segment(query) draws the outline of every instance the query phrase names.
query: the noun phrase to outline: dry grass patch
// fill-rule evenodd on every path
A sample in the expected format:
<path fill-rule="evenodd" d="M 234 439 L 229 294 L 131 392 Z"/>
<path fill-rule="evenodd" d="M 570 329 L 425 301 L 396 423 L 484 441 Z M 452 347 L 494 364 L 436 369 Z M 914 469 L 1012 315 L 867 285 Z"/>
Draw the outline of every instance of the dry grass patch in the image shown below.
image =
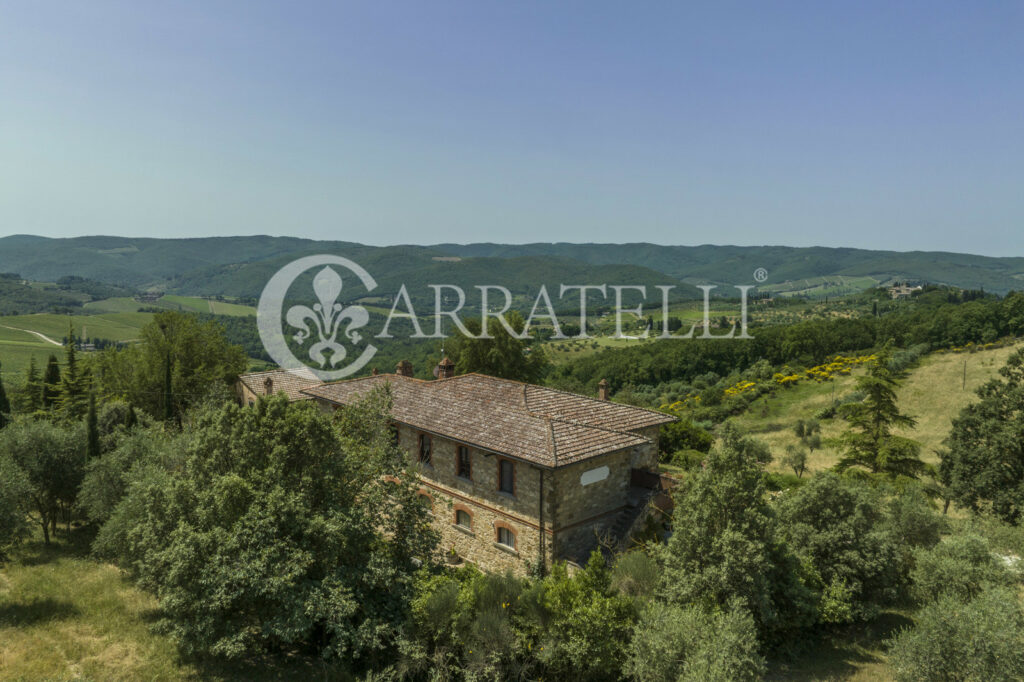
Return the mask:
<path fill-rule="evenodd" d="M 926 356 L 917 367 L 911 370 L 898 389 L 900 409 L 918 420 L 917 427 L 899 432 L 922 443 L 922 459 L 931 463 L 939 462 L 934 450 L 940 449 L 951 428 L 951 423 L 963 407 L 977 400 L 975 390 L 998 373 L 1010 355 L 1022 346 L 1010 347 L 961 354 L 937 353 Z M 856 389 L 855 376 L 864 370 L 859 369 L 849 376 L 837 376 L 830 382 L 818 383 L 804 382 L 788 389 L 780 389 L 771 397 L 756 401 L 748 411 L 732 420 L 739 428 L 769 445 L 775 457 L 769 469 L 775 471 L 786 471 L 781 462 L 787 446 L 800 444 L 792 429 L 800 419 L 812 419 L 818 411 L 832 403 L 833 395 L 838 399 Z M 808 457 L 808 474 L 827 469 L 838 461 L 839 452 L 826 445 Z M 846 424 L 841 418 L 820 421 L 822 440 L 839 436 L 846 430 Z M 963 388 L 966 362 L 966 388 Z"/>
<path fill-rule="evenodd" d="M 38 540 L 24 544 L 14 554 L 13 561 L 0 569 L 0 680 L 193 680 L 280 680 L 307 679 L 330 680 L 349 679 L 342 671 L 327 668 L 317 661 L 296 657 L 235 662 L 182 661 L 171 638 L 154 632 L 151 626 L 159 612 L 156 600 L 127 581 L 115 566 L 93 560 L 87 553 L 88 540 L 80 530 L 72 543 L 61 540 L 48 547 Z"/>
<path fill-rule="evenodd" d="M 932 463 L 939 462 L 935 451 L 942 448 L 942 442 L 949 433 L 952 421 L 964 407 L 977 400 L 976 389 L 992 378 L 997 376 L 998 370 L 1004 366 L 1008 357 L 1021 347 L 1021 345 L 970 353 L 948 353 L 932 354 L 924 358 L 919 366 L 913 370 L 900 387 L 898 393 L 900 408 L 918 420 L 916 428 L 899 431 L 903 435 L 914 439 L 922 444 L 922 459 Z"/>

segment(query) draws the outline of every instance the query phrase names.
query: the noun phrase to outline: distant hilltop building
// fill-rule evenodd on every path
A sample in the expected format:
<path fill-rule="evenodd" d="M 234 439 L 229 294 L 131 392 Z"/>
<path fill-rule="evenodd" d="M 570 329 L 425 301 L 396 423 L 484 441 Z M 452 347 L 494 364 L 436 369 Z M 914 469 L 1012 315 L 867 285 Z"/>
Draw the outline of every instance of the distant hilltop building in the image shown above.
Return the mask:
<path fill-rule="evenodd" d="M 142 293 L 134 296 L 134 300 L 138 302 L 148 303 L 152 303 L 157 301 L 162 298 L 163 294 L 158 292 L 148 292 L 146 293 Z"/>
<path fill-rule="evenodd" d="M 917 285 L 911 286 L 906 283 L 897 283 L 888 289 L 889 292 L 892 299 L 895 299 L 912 296 L 913 292 L 922 290 L 922 285 Z"/>
<path fill-rule="evenodd" d="M 453 363 L 445 357 L 438 366 L 435 380 L 414 379 L 412 364 L 400 361 L 394 373 L 328 383 L 283 370 L 245 375 L 239 378 L 239 396 L 250 404 L 259 396 L 283 392 L 292 400 L 311 399 L 328 414 L 358 401 L 374 388 L 390 383 L 393 399 L 392 415 L 397 441 L 417 466 L 421 494 L 432 511 L 433 524 L 441 535 L 441 549 L 454 561 L 468 560 L 489 571 L 510 569 L 522 575 L 541 560 L 546 567 L 562 559 L 580 565 L 599 544 L 610 549 L 624 548 L 635 529 L 644 527 L 649 516 L 657 511 L 651 501 L 662 498 L 662 483 L 657 471 L 659 427 L 677 419 L 656 411 L 610 402 L 606 382 L 601 382 L 598 398 L 477 374 L 455 376 Z"/>

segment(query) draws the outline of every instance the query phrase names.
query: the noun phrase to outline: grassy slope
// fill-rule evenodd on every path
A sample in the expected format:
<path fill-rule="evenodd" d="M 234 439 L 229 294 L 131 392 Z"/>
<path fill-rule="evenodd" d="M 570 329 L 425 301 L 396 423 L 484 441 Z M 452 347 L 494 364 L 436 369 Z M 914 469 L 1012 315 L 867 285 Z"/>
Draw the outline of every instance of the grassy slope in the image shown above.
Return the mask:
<path fill-rule="evenodd" d="M 918 426 L 903 433 L 922 443 L 922 459 L 934 463 L 938 461 L 935 451 L 948 433 L 952 420 L 964 406 L 975 399 L 974 390 L 995 375 L 1018 346 L 960 354 L 946 353 L 929 355 L 909 373 L 898 392 L 902 410 L 918 419 Z M 846 376 L 823 384 L 807 382 L 790 389 L 778 391 L 770 400 L 757 402 L 749 412 L 734 419 L 734 423 L 744 431 L 755 435 L 771 447 L 776 458 L 771 468 L 782 471 L 780 461 L 787 445 L 798 443 L 792 429 L 798 419 L 810 419 L 820 409 L 830 404 L 834 387 L 837 398 L 855 389 L 855 376 Z M 813 453 L 809 459 L 809 470 L 813 472 L 833 466 L 838 454 L 827 447 Z M 845 428 L 842 420 L 826 420 L 821 423 L 823 439 L 840 435 Z M 967 366 L 966 390 L 962 388 L 965 361 Z"/>
<path fill-rule="evenodd" d="M 37 365 L 42 368 L 51 353 L 57 353 L 60 358 L 60 348 L 45 342 L 28 332 L 7 328 L 7 320 L 14 319 L 9 317 L 0 317 L 0 370 L 0 377 L 5 381 L 5 386 L 9 389 L 21 383 L 24 372 L 27 368 L 32 357 L 36 358 Z"/>
<path fill-rule="evenodd" d="M 116 567 L 87 557 L 85 538 L 79 537 L 75 546 L 61 541 L 47 548 L 39 540 L 22 545 L 9 565 L 0 569 L 0 680 L 192 680 L 235 680 L 339 679 L 337 675 L 328 677 L 317 662 L 303 660 L 289 661 L 286 665 L 272 661 L 255 661 L 228 665 L 181 661 L 170 638 L 152 632 L 151 625 L 158 616 L 156 601 L 123 578 Z"/>
<path fill-rule="evenodd" d="M 30 330 L 39 332 L 60 343 L 67 332 L 69 321 L 73 322 L 77 334 L 82 334 L 83 328 L 90 338 L 102 338 L 120 341 L 129 341 L 138 338 L 139 330 L 153 318 L 151 313 L 126 312 L 70 316 L 50 313 L 0 317 L 0 360 L 3 378 L 7 385 L 20 384 L 31 358 L 35 357 L 38 366 L 42 368 L 52 352 L 60 359 L 64 359 L 62 347 L 48 343 L 33 335 L 21 330 Z"/>
<path fill-rule="evenodd" d="M 69 322 L 73 324 L 77 335 L 82 335 L 85 328 L 85 334 L 91 338 L 104 338 L 117 341 L 130 341 L 138 338 L 139 330 L 152 319 L 152 313 L 122 312 L 90 315 L 78 315 L 72 316 L 47 313 L 5 317 L 0 320 L 0 324 L 21 329 L 37 331 L 59 342 L 67 334 Z"/>

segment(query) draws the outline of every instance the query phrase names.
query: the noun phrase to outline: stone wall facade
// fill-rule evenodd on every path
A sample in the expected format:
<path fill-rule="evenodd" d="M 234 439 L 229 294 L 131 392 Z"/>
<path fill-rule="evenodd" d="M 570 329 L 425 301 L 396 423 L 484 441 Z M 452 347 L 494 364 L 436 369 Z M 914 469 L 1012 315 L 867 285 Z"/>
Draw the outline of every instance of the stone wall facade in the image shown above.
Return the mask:
<path fill-rule="evenodd" d="M 550 499 L 545 489 L 543 515 L 540 508 L 542 476 L 547 486 L 551 472 L 522 461 L 511 460 L 514 479 L 514 494 L 499 491 L 499 464 L 503 457 L 433 434 L 428 434 L 404 425 L 398 425 L 399 445 L 410 454 L 411 461 L 416 462 L 421 483 L 421 493 L 430 497 L 434 523 L 441 536 L 441 548 L 446 554 L 453 550 L 458 556 L 487 570 L 510 570 L 521 575 L 537 563 L 543 545 L 545 565 L 550 565 L 553 561 Z M 459 476 L 457 472 L 457 453 L 460 445 L 468 449 L 470 468 L 469 477 Z M 430 464 L 419 463 L 420 437 L 429 437 L 431 444 Z M 514 549 L 498 543 L 498 529 L 503 527 L 512 532 L 514 539 Z M 455 516 L 459 510 L 466 512 L 471 518 L 468 528 L 457 525 Z M 543 531 L 540 523 L 544 516 Z"/>
<path fill-rule="evenodd" d="M 546 568 L 560 560 L 585 561 L 585 551 L 594 546 L 596 537 L 608 532 L 628 506 L 632 468 L 648 468 L 657 462 L 657 445 L 649 444 L 605 454 L 554 469 L 512 459 L 403 424 L 397 424 L 399 446 L 408 453 L 420 476 L 420 494 L 429 498 L 434 527 L 441 535 L 440 550 L 446 555 L 455 555 L 488 571 L 511 571 L 522 576 L 535 566 L 542 555 Z M 512 495 L 499 489 L 499 470 L 502 459 L 511 462 L 515 487 Z M 468 448 L 470 470 L 467 477 L 458 474 L 458 448 Z M 419 462 L 421 438 L 430 438 L 430 462 Z M 500 528 L 508 529 L 514 538 L 514 548 L 498 543 Z M 468 524 L 459 525 L 457 513 L 461 511 L 469 516 Z M 657 426 L 642 433 L 644 437 L 657 438 Z M 332 412 L 336 406 L 318 401 L 322 410 Z"/>

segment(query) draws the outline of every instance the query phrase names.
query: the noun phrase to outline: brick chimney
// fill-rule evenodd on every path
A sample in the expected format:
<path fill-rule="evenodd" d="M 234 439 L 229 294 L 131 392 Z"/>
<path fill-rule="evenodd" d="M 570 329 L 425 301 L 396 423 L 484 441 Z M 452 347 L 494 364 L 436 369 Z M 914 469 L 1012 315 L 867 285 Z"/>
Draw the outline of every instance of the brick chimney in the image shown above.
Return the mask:
<path fill-rule="evenodd" d="M 401 360 L 396 366 L 396 374 L 407 377 L 413 377 L 413 367 L 411 362 L 407 360 Z"/>
<path fill-rule="evenodd" d="M 446 355 L 438 365 L 437 379 L 443 379 L 450 378 L 455 375 L 455 365 Z"/>
<path fill-rule="evenodd" d="M 603 378 L 598 384 L 598 398 L 601 400 L 609 400 L 609 390 L 607 381 Z"/>

